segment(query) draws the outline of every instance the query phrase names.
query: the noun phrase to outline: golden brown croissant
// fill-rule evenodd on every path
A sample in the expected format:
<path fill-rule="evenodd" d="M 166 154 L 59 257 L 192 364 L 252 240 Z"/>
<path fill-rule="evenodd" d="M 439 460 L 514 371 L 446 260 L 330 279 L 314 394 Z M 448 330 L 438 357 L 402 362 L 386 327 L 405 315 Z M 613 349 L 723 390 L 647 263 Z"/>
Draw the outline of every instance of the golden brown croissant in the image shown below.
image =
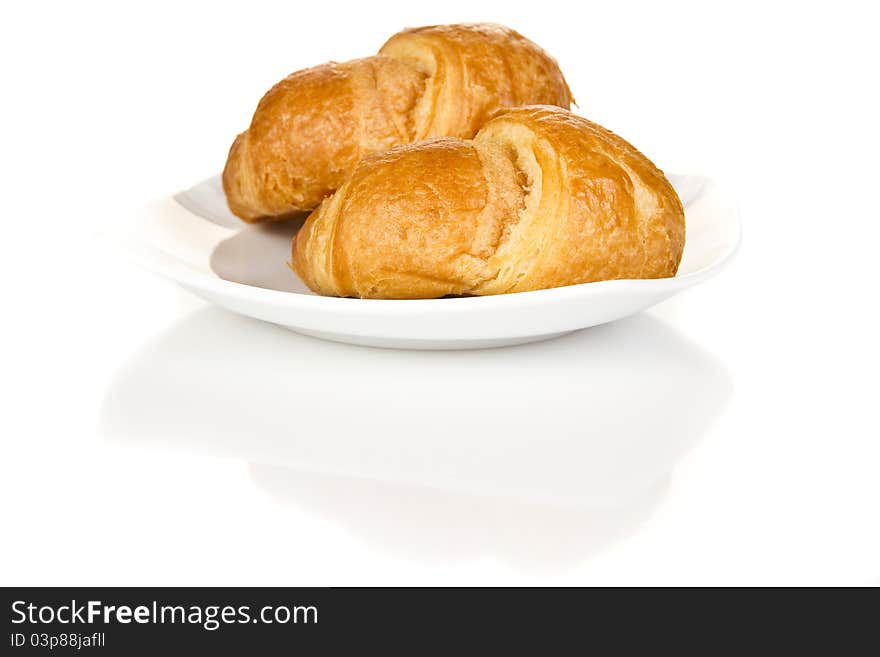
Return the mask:
<path fill-rule="evenodd" d="M 314 292 L 336 296 L 403 299 L 442 297 L 448 295 L 486 295 L 542 289 L 601 280 L 674 276 L 681 258 L 685 236 L 684 212 L 679 198 L 663 173 L 629 143 L 600 126 L 557 107 L 535 106 L 504 110 L 484 126 L 473 140 L 440 138 L 400 147 L 364 158 L 340 189 L 311 214 L 293 242 L 293 268 Z"/>
<path fill-rule="evenodd" d="M 331 63 L 294 73 L 274 86 L 260 101 L 249 129 L 237 137 L 230 150 L 222 180 L 231 211 L 246 221 L 255 221 L 313 209 L 346 178 L 363 155 L 435 136 L 472 137 L 492 113 L 500 108 L 539 103 L 569 107 L 573 98 L 555 61 L 538 46 L 509 28 L 488 24 L 425 27 L 406 30 L 391 37 L 376 56 L 342 63 Z"/>

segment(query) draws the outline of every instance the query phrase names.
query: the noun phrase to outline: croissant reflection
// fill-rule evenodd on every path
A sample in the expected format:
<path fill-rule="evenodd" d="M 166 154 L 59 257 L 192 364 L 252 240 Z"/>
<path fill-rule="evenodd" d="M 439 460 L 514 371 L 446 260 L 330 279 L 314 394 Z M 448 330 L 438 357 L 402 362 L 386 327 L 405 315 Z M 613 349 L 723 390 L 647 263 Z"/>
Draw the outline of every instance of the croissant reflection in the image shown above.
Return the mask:
<path fill-rule="evenodd" d="M 232 145 L 222 179 L 231 211 L 246 221 L 282 218 L 293 212 L 309 210 L 340 185 L 361 158 L 366 154 L 435 136 L 471 137 L 496 109 L 529 104 L 551 104 L 568 108 L 573 99 L 556 61 L 534 43 L 507 27 L 489 24 L 468 24 L 425 27 L 405 30 L 391 37 L 375 56 L 342 63 L 330 63 L 294 73 L 277 84 L 261 99 L 248 130 L 239 136 Z"/>
<path fill-rule="evenodd" d="M 648 313 L 546 342 L 509 348 L 468 352 L 428 352 L 381 350 L 324 342 L 215 309 L 196 311 L 143 349 L 116 375 L 102 409 L 102 431 L 110 440 L 171 446 L 247 460 L 255 483 L 285 502 L 333 517 L 369 541 L 415 556 L 452 556 L 490 551 L 537 569 L 580 560 L 635 530 L 656 506 L 677 461 L 706 432 L 726 404 L 732 386 L 723 364 Z M 528 540 L 522 536 L 525 526 L 538 528 Z"/>
<path fill-rule="evenodd" d="M 105 430 L 114 438 L 170 442 L 238 456 L 245 460 L 458 490 L 543 500 L 586 501 L 618 500 L 669 474 L 684 451 L 704 433 L 725 403 L 731 386 L 723 365 L 661 322 L 646 314 L 542 343 L 476 352 L 427 352 L 378 350 L 313 340 L 276 327 L 208 308 L 189 316 L 139 353 L 118 375 L 108 394 L 103 413 Z"/>
<path fill-rule="evenodd" d="M 385 482 L 359 477 L 332 475 L 273 465 L 250 463 L 249 470 L 252 481 L 280 503 L 327 517 L 342 525 L 365 542 L 397 556 L 425 561 L 475 558 L 489 554 L 525 571 L 556 572 L 565 570 L 627 538 L 651 516 L 665 497 L 669 484 L 668 476 L 635 496 L 615 504 L 601 505 L 569 504 L 512 499 L 504 496 L 466 494 L 424 486 Z"/>

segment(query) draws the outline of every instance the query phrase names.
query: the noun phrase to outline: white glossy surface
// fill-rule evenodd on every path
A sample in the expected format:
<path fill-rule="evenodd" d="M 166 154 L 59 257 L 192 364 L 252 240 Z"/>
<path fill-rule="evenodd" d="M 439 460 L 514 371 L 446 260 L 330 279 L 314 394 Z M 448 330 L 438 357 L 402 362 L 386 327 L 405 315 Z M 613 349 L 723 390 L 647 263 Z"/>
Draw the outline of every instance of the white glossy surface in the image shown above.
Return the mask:
<path fill-rule="evenodd" d="M 105 433 L 114 440 L 187 445 L 252 462 L 267 462 L 286 467 L 461 491 L 562 503 L 619 503 L 666 478 L 687 449 L 699 440 L 723 410 L 732 388 L 724 365 L 660 321 L 644 315 L 539 344 L 474 353 L 390 352 L 324 343 L 211 310 L 195 312 L 138 353 L 112 382 L 102 414 Z M 415 392 L 401 396 L 399 385 L 412 385 Z M 242 404 L 242 381 L 247 381 L 246 402 Z M 629 463 L 625 473 L 616 469 L 621 462 Z M 552 384 L 564 381 L 565 394 Z"/>
<path fill-rule="evenodd" d="M 14 6 L 0 50 L 5 62 L 0 167 L 3 189 L 0 457 L 0 584 L 54 584 L 859 584 L 880 582 L 880 428 L 876 409 L 878 371 L 876 154 L 880 148 L 873 64 L 880 55 L 863 3 L 836 2 L 833 10 L 747 2 L 725 9 L 701 3 L 592 3 L 584 17 L 509 3 L 451 2 L 437 5 L 241 5 L 156 3 L 134 15 L 125 4 Z M 618 131 L 669 171 L 705 171 L 732 189 L 742 212 L 745 240 L 729 270 L 639 315 L 547 342 L 497 350 L 411 354 L 313 340 L 220 310 L 109 253 L 96 230 L 129 222 L 146 202 L 215 173 L 264 89 L 298 66 L 374 52 L 388 31 L 404 25 L 488 16 L 511 24 L 548 47 L 564 66 L 583 113 Z"/>
<path fill-rule="evenodd" d="M 206 300 L 237 313 L 278 324 L 310 336 L 359 345 L 413 349 L 463 349 L 496 347 L 540 341 L 635 314 L 718 273 L 733 256 L 739 244 L 740 230 L 735 202 L 712 181 L 701 176 L 669 175 L 686 211 L 687 238 L 680 268 L 675 278 L 607 281 L 523 293 L 482 297 L 404 301 L 343 299 L 314 295 L 289 267 L 291 240 L 302 221 L 278 225 L 244 225 L 228 211 L 219 178 L 215 176 L 185 191 L 146 207 L 135 221 L 121 229 L 120 245 L 135 262 L 172 280 Z"/>

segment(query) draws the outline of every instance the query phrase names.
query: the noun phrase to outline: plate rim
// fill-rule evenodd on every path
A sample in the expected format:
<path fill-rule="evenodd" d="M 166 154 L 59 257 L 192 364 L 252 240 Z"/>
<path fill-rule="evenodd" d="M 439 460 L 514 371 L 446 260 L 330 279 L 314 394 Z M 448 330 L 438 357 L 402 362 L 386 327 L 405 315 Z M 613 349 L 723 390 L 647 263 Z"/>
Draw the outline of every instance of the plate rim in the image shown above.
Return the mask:
<path fill-rule="evenodd" d="M 460 312 L 503 307 L 512 304 L 563 301 L 570 298 L 611 293 L 625 287 L 647 291 L 661 286 L 672 292 L 701 283 L 717 274 L 731 262 L 740 250 L 743 232 L 740 209 L 722 187 L 712 178 L 703 174 L 677 174 L 682 177 L 699 177 L 720 192 L 722 197 L 731 202 L 729 222 L 731 234 L 727 251 L 708 265 L 680 276 L 646 279 L 616 279 L 582 283 L 558 287 L 493 295 L 422 299 L 369 299 L 327 296 L 264 288 L 226 279 L 203 271 L 177 256 L 138 236 L 135 230 L 113 240 L 141 267 L 185 286 L 216 294 L 235 297 L 240 300 L 258 301 L 280 308 L 353 312 L 368 311 L 401 313 Z M 179 202 L 173 194 L 154 201 L 141 210 L 147 213 L 166 212 L 172 203 L 176 211 L 204 219 Z"/>

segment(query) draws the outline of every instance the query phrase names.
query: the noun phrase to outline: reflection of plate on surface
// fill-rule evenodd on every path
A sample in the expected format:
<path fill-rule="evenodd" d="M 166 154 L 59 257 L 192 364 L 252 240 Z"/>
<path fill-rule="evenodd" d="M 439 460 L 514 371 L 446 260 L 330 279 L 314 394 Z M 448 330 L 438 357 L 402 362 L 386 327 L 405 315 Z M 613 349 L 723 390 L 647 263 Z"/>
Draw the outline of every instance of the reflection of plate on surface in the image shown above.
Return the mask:
<path fill-rule="evenodd" d="M 632 315 L 716 274 L 734 253 L 739 241 L 739 224 L 735 206 L 710 180 L 695 176 L 669 176 L 686 207 L 687 243 L 678 276 L 664 279 L 603 281 L 547 290 L 485 297 L 401 301 L 345 299 L 313 295 L 288 267 L 291 239 L 301 222 L 270 226 L 245 226 L 228 212 L 218 178 L 213 178 L 175 196 L 153 204 L 143 214 L 134 231 L 125 240 L 125 245 L 140 263 L 211 302 L 241 314 L 279 324 L 300 333 L 349 343 L 402 348 L 448 349 L 490 347 L 536 341 Z"/>
<path fill-rule="evenodd" d="M 551 341 L 507 349 L 470 352 L 405 352 L 359 348 L 312 340 L 208 307 L 184 318 L 138 353 L 119 373 L 110 387 L 102 415 L 103 432 L 121 441 L 156 443 L 297 470 L 549 503 L 619 503 L 668 476 L 682 456 L 707 432 L 724 409 L 732 387 L 723 363 L 648 313 Z"/>

